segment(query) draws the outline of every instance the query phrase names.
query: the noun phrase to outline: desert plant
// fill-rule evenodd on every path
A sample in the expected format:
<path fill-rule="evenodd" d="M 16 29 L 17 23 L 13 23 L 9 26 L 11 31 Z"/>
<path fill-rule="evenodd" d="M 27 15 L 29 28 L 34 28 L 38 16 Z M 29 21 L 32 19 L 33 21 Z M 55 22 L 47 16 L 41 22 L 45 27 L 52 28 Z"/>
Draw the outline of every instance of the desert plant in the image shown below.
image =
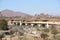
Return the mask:
<path fill-rule="evenodd" d="M 12 30 L 11 28 L 10 33 L 13 34 L 19 30 L 15 28 L 13 29 Z"/>
<path fill-rule="evenodd" d="M 57 35 L 58 33 L 56 29 L 52 29 L 51 32 L 51 33 L 55 35 L 53 37 L 55 38 L 56 33 Z"/>
<path fill-rule="evenodd" d="M 41 38 L 43 38 L 45 40 L 45 38 L 49 37 L 48 36 L 47 34 L 43 33 L 41 33 Z"/>
<path fill-rule="evenodd" d="M 45 32 L 49 32 L 49 30 L 50 29 L 46 28 L 42 30 Z"/>

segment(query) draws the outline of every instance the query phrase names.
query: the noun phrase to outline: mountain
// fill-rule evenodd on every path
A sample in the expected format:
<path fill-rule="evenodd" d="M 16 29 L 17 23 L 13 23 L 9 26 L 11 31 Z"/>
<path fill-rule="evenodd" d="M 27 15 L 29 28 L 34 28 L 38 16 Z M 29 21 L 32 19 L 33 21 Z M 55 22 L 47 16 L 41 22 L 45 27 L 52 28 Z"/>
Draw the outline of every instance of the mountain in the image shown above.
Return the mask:
<path fill-rule="evenodd" d="M 31 15 L 21 12 L 17 12 L 10 10 L 6 9 L 6 10 L 1 11 L 1 14 L 4 16 L 8 17 L 19 16 L 31 16 Z"/>

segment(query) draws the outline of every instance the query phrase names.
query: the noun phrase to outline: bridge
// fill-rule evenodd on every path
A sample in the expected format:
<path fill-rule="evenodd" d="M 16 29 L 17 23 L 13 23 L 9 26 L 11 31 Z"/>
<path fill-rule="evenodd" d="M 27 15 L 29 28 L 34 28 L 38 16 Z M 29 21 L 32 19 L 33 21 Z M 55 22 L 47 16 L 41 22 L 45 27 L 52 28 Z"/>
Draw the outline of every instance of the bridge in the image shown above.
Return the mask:
<path fill-rule="evenodd" d="M 46 26 L 47 28 L 51 26 L 52 25 L 60 25 L 60 22 L 53 22 L 45 21 L 47 22 L 39 21 L 34 21 L 28 22 L 26 21 L 22 22 L 21 20 L 17 21 L 15 20 L 13 21 L 9 20 L 8 23 L 8 25 L 16 25 L 23 26 L 21 25 L 27 26 L 31 25 L 32 26 L 37 26 L 41 27 L 42 26 Z"/>

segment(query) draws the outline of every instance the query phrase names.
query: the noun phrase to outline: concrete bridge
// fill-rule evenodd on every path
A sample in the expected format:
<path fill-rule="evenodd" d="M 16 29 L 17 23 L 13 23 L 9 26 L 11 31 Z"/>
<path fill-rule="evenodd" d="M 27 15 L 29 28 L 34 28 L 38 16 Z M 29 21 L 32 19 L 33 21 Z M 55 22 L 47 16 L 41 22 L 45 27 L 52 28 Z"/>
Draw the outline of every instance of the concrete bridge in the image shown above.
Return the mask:
<path fill-rule="evenodd" d="M 60 25 L 60 22 L 49 22 L 37 21 L 32 21 L 30 22 L 18 20 L 11 20 L 13 21 L 9 20 L 8 23 L 8 25 L 16 25 L 20 26 L 24 25 L 25 26 L 30 26 L 28 25 L 33 26 L 37 26 L 41 27 L 41 26 L 49 28 L 47 27 L 50 27 L 52 25 Z"/>

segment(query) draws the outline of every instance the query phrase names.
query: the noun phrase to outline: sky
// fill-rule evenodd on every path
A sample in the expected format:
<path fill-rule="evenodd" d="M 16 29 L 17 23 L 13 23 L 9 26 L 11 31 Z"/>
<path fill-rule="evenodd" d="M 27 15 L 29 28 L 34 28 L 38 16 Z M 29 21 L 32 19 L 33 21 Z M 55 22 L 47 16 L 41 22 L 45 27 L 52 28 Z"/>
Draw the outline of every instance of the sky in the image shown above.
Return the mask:
<path fill-rule="evenodd" d="M 23 12 L 31 15 L 43 13 L 48 14 L 46 13 L 53 15 L 60 15 L 60 0 L 0 0 L 0 12 L 2 10 L 9 9 L 10 10 Z"/>

